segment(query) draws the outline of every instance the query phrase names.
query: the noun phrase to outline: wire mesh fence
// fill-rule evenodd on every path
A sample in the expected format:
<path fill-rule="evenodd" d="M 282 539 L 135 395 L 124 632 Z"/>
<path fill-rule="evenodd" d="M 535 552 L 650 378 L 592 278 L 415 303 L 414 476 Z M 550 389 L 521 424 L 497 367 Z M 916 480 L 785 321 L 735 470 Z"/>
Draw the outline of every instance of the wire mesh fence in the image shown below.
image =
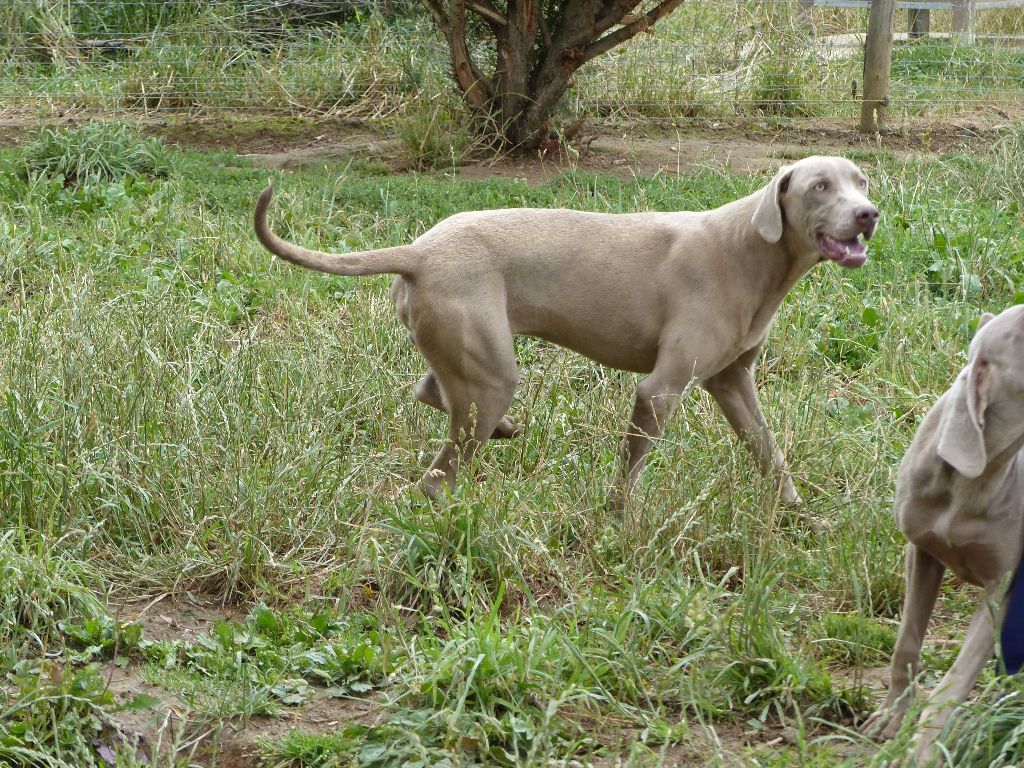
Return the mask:
<path fill-rule="evenodd" d="M 238 0 L 229 3 L 185 0 L 0 0 L 0 111 L 42 116 L 80 112 L 211 112 L 227 110 L 319 114 L 343 111 L 378 117 L 411 109 L 439 98 L 452 98 L 445 45 L 417 0 Z M 742 114 L 851 120 L 859 108 L 867 9 L 811 4 L 811 0 L 691 0 L 647 33 L 591 62 L 576 74 L 562 105 L 575 115 L 602 116 L 625 112 L 649 116 L 723 118 Z M 1024 7 L 976 7 L 969 35 L 954 33 L 957 9 L 933 2 L 924 35 L 919 8 L 899 12 L 914 34 L 899 33 L 893 55 L 890 117 L 941 116 L 1017 109 L 1024 99 Z M 1024 0 L 999 0 L 997 5 L 1024 5 Z"/>

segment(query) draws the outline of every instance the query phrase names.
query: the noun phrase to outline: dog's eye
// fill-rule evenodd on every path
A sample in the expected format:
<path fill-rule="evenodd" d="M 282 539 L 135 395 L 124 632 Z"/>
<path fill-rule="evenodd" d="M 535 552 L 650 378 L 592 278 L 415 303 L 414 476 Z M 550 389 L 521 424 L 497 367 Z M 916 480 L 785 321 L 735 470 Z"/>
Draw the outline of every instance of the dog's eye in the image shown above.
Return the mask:
<path fill-rule="evenodd" d="M 813 189 L 818 192 L 822 192 L 826 191 L 828 187 L 828 182 L 822 181 L 814 185 Z"/>
<path fill-rule="evenodd" d="M 862 178 L 859 180 L 859 184 L 862 189 L 866 189 L 868 185 L 868 183 L 866 179 Z"/>

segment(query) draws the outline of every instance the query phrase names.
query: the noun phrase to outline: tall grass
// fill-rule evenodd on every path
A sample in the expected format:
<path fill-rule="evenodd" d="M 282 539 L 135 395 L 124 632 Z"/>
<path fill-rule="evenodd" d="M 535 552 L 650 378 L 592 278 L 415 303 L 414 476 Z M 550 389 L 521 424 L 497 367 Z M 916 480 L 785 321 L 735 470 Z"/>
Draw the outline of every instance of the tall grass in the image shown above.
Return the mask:
<path fill-rule="evenodd" d="M 24 175 L 29 145 L 0 152 L 0 392 L 0 522 L 15 533 L 0 537 L 5 651 L 20 696 L 42 701 L 39 718 L 69 703 L 72 676 L 41 663 L 51 650 L 58 670 L 83 671 L 76 658 L 109 659 L 123 635 L 101 615 L 104 600 L 169 594 L 243 603 L 298 604 L 312 615 L 367 612 L 358 638 L 258 611 L 244 623 L 174 644 L 133 643 L 129 657 L 147 665 L 147 679 L 195 705 L 210 726 L 300 705 L 336 666 L 329 685 L 382 685 L 392 703 L 378 724 L 331 743 L 296 740 L 269 746 L 268 755 L 322 750 L 370 765 L 479 760 L 524 764 L 691 748 L 773 765 L 840 764 L 825 736 L 871 707 L 865 691 L 845 682 L 882 660 L 900 602 L 902 545 L 889 515 L 894 471 L 921 417 L 959 370 L 978 313 L 1005 307 L 1024 295 L 1017 136 L 982 153 L 904 160 L 884 152 L 861 155 L 884 218 L 867 268 L 849 272 L 824 264 L 796 286 L 775 323 L 758 375 L 765 411 L 789 457 L 811 513 L 832 525 L 817 533 L 782 508 L 707 396 L 695 391 L 680 407 L 638 487 L 636 512 L 624 521 L 606 509 L 607 489 L 636 380 L 536 339 L 516 342 L 523 380 L 511 413 L 527 426 L 524 438 L 487 444 L 454 497 L 430 505 L 408 490 L 443 434 L 443 417 L 411 398 L 424 366 L 393 314 L 385 278 L 331 278 L 276 264 L 255 244 L 249 222 L 253 198 L 268 176 L 238 158 L 174 153 L 164 177 L 87 174 L 70 186 L 46 166 Z M 513 206 L 564 206 L 606 211 L 705 209 L 754 190 L 766 179 L 712 171 L 628 181 L 572 171 L 534 188 L 509 179 L 471 183 L 440 175 L 375 176 L 335 167 L 276 174 L 275 227 L 291 238 L 325 250 L 401 244 L 457 211 Z M 708 747 L 706 729 L 777 733 L 789 725 L 797 742 L 768 754 L 738 743 Z M 117 712 L 91 678 L 80 680 L 82 715 Z M 60 134 L 65 169 L 88 159 L 88 144 Z M 950 627 L 967 618 L 965 600 L 945 607 Z M 875 747 L 855 741 L 852 765 L 863 764 Z M 956 649 L 945 645 L 928 650 L 938 666 Z"/>
<path fill-rule="evenodd" d="M 245 2 L 207 3 L 38 3 L 17 0 L 0 9 L 1 100 L 8 107 L 43 115 L 69 111 L 208 112 L 249 109 L 290 114 L 341 113 L 371 117 L 407 116 L 426 154 L 451 154 L 445 142 L 444 111 L 436 109 L 452 92 L 443 40 L 418 5 L 386 18 L 379 10 L 361 10 L 339 23 L 299 25 Z M 653 30 L 587 65 L 574 78 L 563 105 L 566 115 L 601 116 L 628 114 L 675 117 L 782 116 L 852 117 L 858 111 L 862 60 L 860 39 L 831 35 L 864 32 L 867 12 L 822 8 L 800 16 L 795 2 L 686 3 Z M 937 39 L 898 44 L 894 58 L 891 104 L 894 114 L 939 116 L 960 113 L 980 104 L 1012 107 L 1021 99 L 1021 47 L 1011 39 L 1024 29 L 1024 12 L 1011 10 L 978 12 L 979 37 L 973 46 Z M 950 13 L 932 12 L 932 30 L 949 35 Z"/>

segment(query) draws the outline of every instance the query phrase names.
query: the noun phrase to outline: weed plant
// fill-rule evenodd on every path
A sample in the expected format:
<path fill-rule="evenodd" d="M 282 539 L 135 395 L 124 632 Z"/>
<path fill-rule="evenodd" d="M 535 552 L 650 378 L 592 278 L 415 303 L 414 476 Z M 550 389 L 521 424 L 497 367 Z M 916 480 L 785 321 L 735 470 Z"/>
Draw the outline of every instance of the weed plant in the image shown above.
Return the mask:
<path fill-rule="evenodd" d="M 69 186 L 81 187 L 118 181 L 133 181 L 140 178 L 155 178 L 167 176 L 172 169 L 172 154 L 158 138 L 144 139 L 131 124 L 95 121 L 87 123 L 78 128 L 66 131 L 42 130 L 39 137 L 26 146 L 22 155 L 20 174 L 25 179 L 41 177 L 58 178 Z"/>

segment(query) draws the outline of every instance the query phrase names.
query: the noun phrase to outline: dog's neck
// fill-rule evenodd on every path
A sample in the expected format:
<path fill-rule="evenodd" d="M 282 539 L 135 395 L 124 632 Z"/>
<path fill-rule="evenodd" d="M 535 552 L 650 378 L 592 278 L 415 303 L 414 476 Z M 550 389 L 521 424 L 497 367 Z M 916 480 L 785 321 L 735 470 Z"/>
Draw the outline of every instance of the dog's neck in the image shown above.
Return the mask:
<path fill-rule="evenodd" d="M 788 292 L 818 261 L 816 254 L 809 256 L 799 237 L 793 236 L 784 222 L 783 237 L 776 243 L 767 242 L 750 223 L 763 193 L 757 192 L 709 212 L 709 219 L 720 231 L 721 237 L 736 240 L 728 252 L 735 255 L 737 269 L 747 283 L 759 284 L 758 294 L 765 297 L 761 305 L 755 309 L 751 322 L 750 337 L 763 336 Z"/>
<path fill-rule="evenodd" d="M 708 213 L 708 217 L 721 232 L 721 236 L 737 239 L 735 250 L 731 250 L 742 263 L 750 278 L 763 279 L 766 286 L 773 290 L 782 289 L 783 295 L 818 261 L 817 256 L 807 251 L 807 245 L 791 232 L 783 214 L 783 234 L 781 239 L 776 243 L 767 242 L 751 223 L 762 196 L 760 191 L 746 197 L 730 202 Z"/>
<path fill-rule="evenodd" d="M 954 472 L 955 480 L 951 480 L 951 486 L 953 502 L 963 514 L 977 514 L 986 512 L 1001 497 L 1011 492 L 1019 497 L 1024 488 L 1021 470 L 1024 466 L 1019 449 L 1005 451 L 995 457 L 987 464 L 984 472 L 978 478 L 967 478 Z M 1020 498 L 1021 511 L 1024 512 L 1024 498 Z"/>
<path fill-rule="evenodd" d="M 984 434 L 987 459 L 984 470 L 977 478 L 969 478 L 959 473 L 938 455 L 939 429 L 942 422 L 944 408 L 935 408 L 928 415 L 920 433 L 927 441 L 918 455 L 926 459 L 907 469 L 914 473 L 926 472 L 932 476 L 930 481 L 920 474 L 910 486 L 934 493 L 939 497 L 948 494 L 949 504 L 956 515 L 972 516 L 981 515 L 991 508 L 994 502 L 1009 492 L 1019 496 L 1021 510 L 1024 514 L 1024 457 L 1020 454 L 1024 443 L 1024 434 L 1010 436 L 991 425 L 1004 423 L 1006 416 L 995 405 L 985 413 L 989 425 Z"/>

